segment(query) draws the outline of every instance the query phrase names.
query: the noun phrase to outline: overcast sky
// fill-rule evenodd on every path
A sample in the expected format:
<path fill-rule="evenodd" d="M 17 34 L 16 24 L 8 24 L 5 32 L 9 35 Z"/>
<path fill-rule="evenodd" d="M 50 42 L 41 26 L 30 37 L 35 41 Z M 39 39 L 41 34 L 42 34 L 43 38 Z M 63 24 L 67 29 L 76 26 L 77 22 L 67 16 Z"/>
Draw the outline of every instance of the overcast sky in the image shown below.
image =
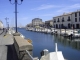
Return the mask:
<path fill-rule="evenodd" d="M 18 5 L 18 26 L 23 25 L 24 26 L 29 23 L 31 23 L 31 22 L 33 18 L 37 18 L 37 17 L 42 19 L 43 21 L 50 20 L 55 16 L 63 14 L 65 12 L 71 12 L 76 11 L 80 9 L 80 0 L 23 0 L 23 3 L 20 5 Z M 8 17 L 9 18 L 8 22 L 9 20 L 10 26 L 13 26 L 15 23 L 15 16 L 14 11 L 15 13 L 15 5 L 11 5 L 9 1 L 10 0 L 0 0 L 0 19 L 4 24 L 5 26 L 6 24 L 5 18 Z M 14 0 L 12 0 L 12 3 L 14 3 Z M 18 0 L 18 3 L 20 3 L 20 0 Z"/>

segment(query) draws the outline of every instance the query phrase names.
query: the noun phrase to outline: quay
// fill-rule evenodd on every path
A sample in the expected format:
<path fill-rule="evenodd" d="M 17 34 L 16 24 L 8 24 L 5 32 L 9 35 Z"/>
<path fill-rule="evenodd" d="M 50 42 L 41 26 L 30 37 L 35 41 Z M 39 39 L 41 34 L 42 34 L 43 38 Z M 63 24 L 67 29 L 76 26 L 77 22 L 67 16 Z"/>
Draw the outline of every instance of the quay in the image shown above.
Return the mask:
<path fill-rule="evenodd" d="M 32 56 L 33 45 L 30 43 L 25 39 L 21 36 L 20 37 L 20 33 L 14 33 L 14 30 L 8 30 L 6 33 L 6 28 L 3 32 L 3 30 L 0 30 L 0 60 L 32 60 L 31 56 Z"/>
<path fill-rule="evenodd" d="M 27 27 L 26 30 L 31 31 L 43 33 L 54 35 L 52 34 L 57 35 L 58 35 L 69 38 L 70 39 L 71 39 L 74 38 L 72 39 L 76 38 L 80 38 L 80 35 L 79 30 L 75 29 L 61 29 L 49 28 L 51 29 L 47 28 L 42 28 L 44 27 L 37 28 L 31 27 Z"/>
<path fill-rule="evenodd" d="M 3 32 L 3 30 L 0 30 L 0 59 L 3 60 L 40 60 L 36 57 L 35 59 L 33 56 L 33 44 L 32 46 L 31 41 L 28 40 L 30 39 L 26 39 L 25 36 L 23 36 L 20 32 L 16 33 L 15 34 L 15 30 L 11 29 L 9 29 L 6 33 L 6 28 Z M 50 55 L 53 56 L 54 54 L 55 56 L 56 54 L 56 56 L 56 58 L 53 57 L 54 58 L 52 59 L 57 59 L 57 57 L 58 56 L 60 55 L 61 57 L 62 55 L 62 59 L 65 60 L 63 56 L 62 51 L 60 53 L 58 52 L 57 51 L 58 55 L 57 56 L 55 51 L 54 53 L 53 51 L 53 53 L 51 52 L 50 52 L 45 56 L 41 56 L 41 60 L 43 60 L 49 57 L 46 56 Z M 76 43 L 76 45 L 79 49 L 79 45 L 78 47 L 79 43 Z M 73 41 L 72 44 L 74 43 Z M 55 31 L 57 31 L 56 29 Z M 59 57 L 58 60 L 59 59 L 60 59 Z M 50 34 L 50 33 L 49 32 L 49 34 Z M 66 40 L 65 39 L 65 41 L 66 41 Z M 50 60 L 51 60 L 51 59 L 50 58 Z M 52 57 L 51 57 L 51 58 L 52 58 Z"/>

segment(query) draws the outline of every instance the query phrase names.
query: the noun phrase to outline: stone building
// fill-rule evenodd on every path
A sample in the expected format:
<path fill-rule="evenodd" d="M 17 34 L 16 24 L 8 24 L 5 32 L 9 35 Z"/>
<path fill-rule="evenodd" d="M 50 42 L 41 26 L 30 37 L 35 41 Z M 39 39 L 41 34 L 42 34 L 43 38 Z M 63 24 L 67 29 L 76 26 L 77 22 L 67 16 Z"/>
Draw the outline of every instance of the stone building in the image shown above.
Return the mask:
<path fill-rule="evenodd" d="M 80 11 L 77 11 L 69 13 L 64 13 L 64 14 L 59 16 L 53 17 L 54 23 L 54 28 L 70 28 L 68 29 L 74 28 L 79 29 L 80 27 Z"/>
<path fill-rule="evenodd" d="M 33 20 L 32 18 L 32 22 L 33 28 L 34 26 L 38 26 L 42 24 L 43 24 L 42 19 L 38 18 L 34 18 Z"/>
<path fill-rule="evenodd" d="M 52 27 L 53 27 L 53 20 L 47 20 L 49 21 L 45 21 L 45 27 L 49 28 Z"/>
<path fill-rule="evenodd" d="M 26 27 L 33 27 L 32 24 L 32 23 L 28 24 L 27 23 Z"/>

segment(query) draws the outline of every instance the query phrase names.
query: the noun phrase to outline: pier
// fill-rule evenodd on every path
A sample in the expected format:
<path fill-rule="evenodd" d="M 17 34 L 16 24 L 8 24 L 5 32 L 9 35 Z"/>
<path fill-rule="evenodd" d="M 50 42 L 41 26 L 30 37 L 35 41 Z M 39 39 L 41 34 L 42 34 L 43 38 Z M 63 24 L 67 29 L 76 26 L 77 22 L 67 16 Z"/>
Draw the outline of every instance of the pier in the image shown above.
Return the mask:
<path fill-rule="evenodd" d="M 8 30 L 6 33 L 6 28 L 3 32 L 3 30 L 0 30 L 0 60 L 27 60 L 25 59 L 31 60 L 31 57 L 29 56 L 32 56 L 33 45 L 27 41 L 27 40 L 20 36 L 20 33 L 12 33 L 12 30 Z M 27 52 L 26 53 L 26 51 L 27 51 Z"/>

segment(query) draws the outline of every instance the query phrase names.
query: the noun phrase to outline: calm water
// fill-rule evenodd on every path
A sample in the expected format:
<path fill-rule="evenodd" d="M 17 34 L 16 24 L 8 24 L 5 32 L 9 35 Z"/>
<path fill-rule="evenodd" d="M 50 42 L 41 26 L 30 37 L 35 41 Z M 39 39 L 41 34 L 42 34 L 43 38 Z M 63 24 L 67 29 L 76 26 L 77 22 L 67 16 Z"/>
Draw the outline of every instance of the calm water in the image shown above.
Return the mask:
<path fill-rule="evenodd" d="M 17 30 L 21 33 L 27 38 L 31 39 L 33 43 L 32 42 L 33 46 L 33 56 L 35 57 L 39 56 L 37 57 L 40 57 L 40 53 L 43 49 L 47 49 L 51 52 L 53 52 L 55 49 L 54 43 L 57 42 L 58 44 L 58 50 L 61 51 L 62 51 L 64 58 L 70 60 L 80 60 L 80 42 L 78 42 L 72 41 L 68 39 L 64 39 L 63 37 L 51 35 L 49 34 L 39 33 L 35 32 L 27 31 L 24 29 L 19 29 Z"/>

